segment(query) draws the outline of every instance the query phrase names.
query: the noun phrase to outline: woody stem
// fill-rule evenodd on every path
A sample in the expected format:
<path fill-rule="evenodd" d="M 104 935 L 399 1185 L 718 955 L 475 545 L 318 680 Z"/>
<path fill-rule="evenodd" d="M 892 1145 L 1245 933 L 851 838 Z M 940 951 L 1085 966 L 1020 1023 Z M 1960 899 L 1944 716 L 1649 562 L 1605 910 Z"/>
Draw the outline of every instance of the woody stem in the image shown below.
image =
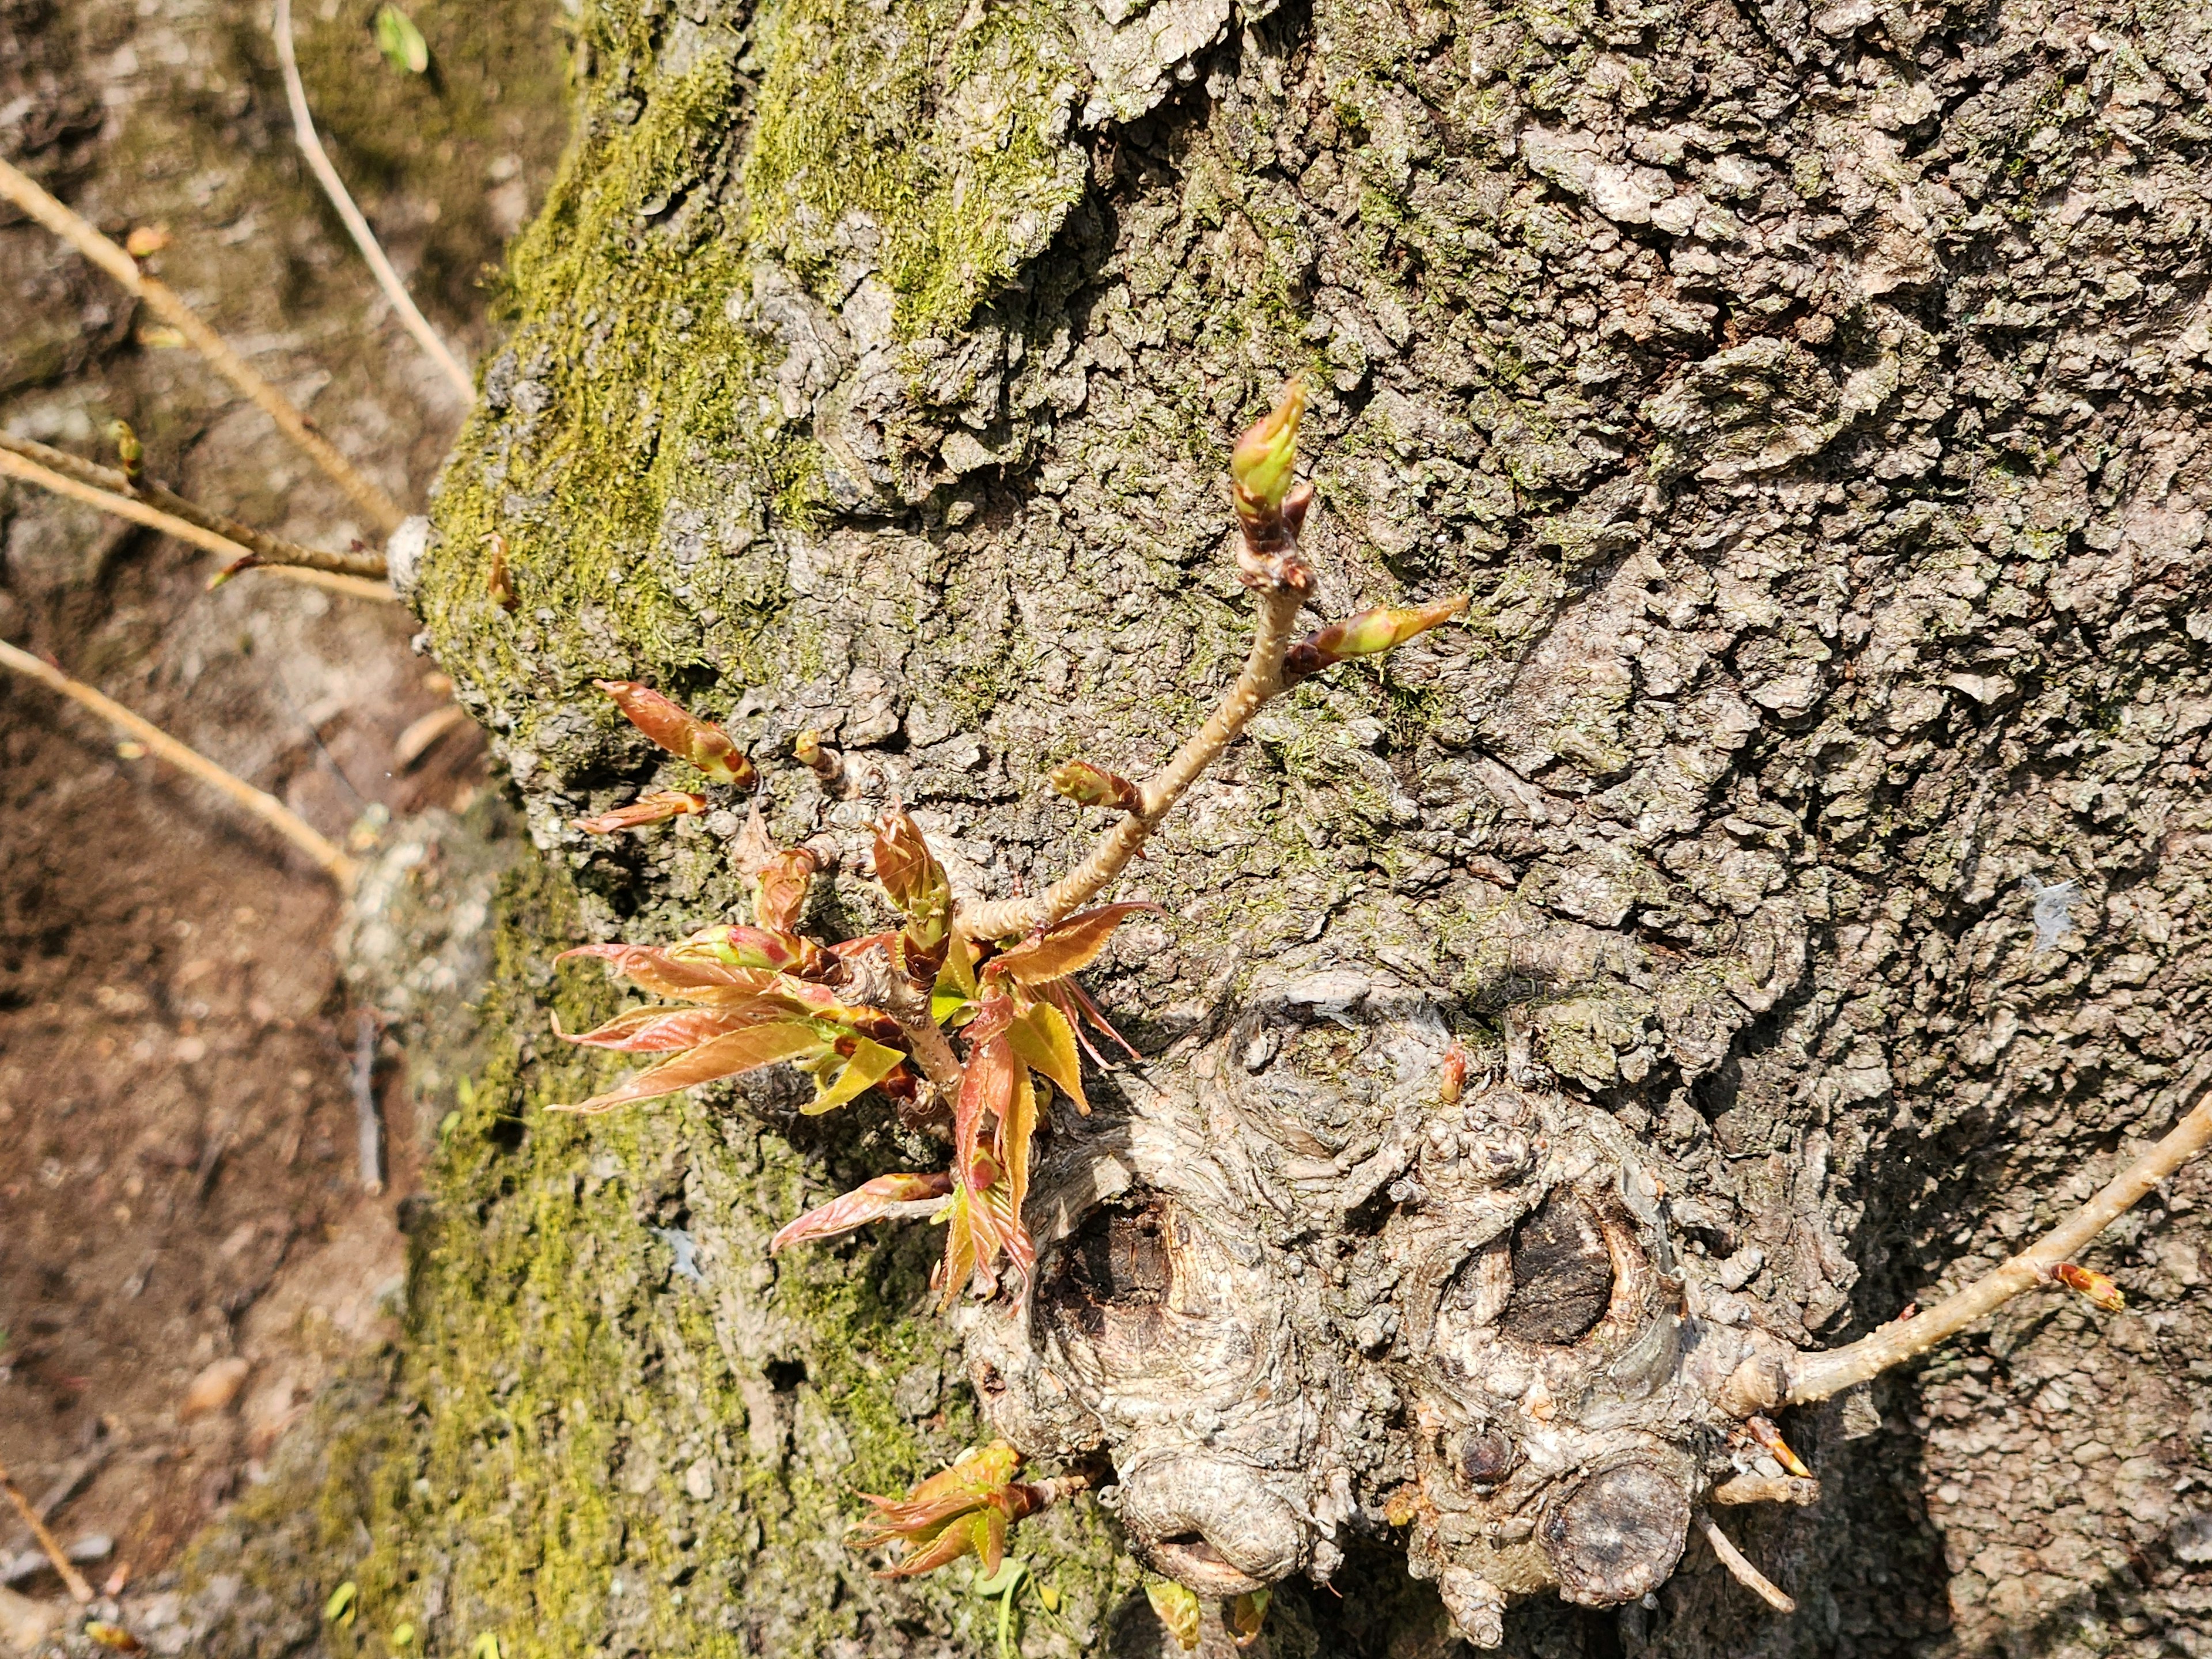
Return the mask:
<path fill-rule="evenodd" d="M 1284 689 L 1283 662 L 1304 595 L 1296 586 L 1283 585 L 1261 588 L 1255 635 L 1242 672 L 1203 726 L 1178 748 L 1166 764 L 1141 784 L 1141 805 L 1117 822 L 1083 861 L 1040 896 L 961 905 L 956 922 L 966 937 L 980 940 L 1003 939 L 1052 926 L 1086 903 L 1115 880 L 1187 791 L 1267 703 Z"/>
<path fill-rule="evenodd" d="M 1910 1359 L 1992 1312 L 2025 1291 L 2048 1281 L 2054 1267 L 2077 1256 L 2097 1236 L 2154 1186 L 2212 1145 L 2212 1095 L 2208 1095 L 2167 1134 L 2050 1234 L 1975 1282 L 1911 1319 L 1897 1322 L 1837 1351 L 1804 1355 L 1791 1366 L 1788 1401 L 1794 1404 L 1817 1401 Z"/>

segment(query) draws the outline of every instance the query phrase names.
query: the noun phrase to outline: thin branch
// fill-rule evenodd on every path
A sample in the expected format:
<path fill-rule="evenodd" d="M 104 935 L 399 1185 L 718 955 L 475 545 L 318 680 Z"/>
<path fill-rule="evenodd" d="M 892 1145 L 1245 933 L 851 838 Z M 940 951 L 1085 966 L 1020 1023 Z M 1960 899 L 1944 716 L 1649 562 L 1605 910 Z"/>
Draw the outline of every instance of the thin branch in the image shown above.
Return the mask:
<path fill-rule="evenodd" d="M 374 580 L 386 574 L 386 560 L 377 553 L 339 554 L 313 549 L 252 528 L 191 501 L 157 483 L 0 431 L 0 471 L 169 534 L 232 560 L 252 560 L 252 568 L 292 567 Z M 373 597 L 396 598 L 387 587 L 378 587 Z"/>
<path fill-rule="evenodd" d="M 71 1563 L 39 1513 L 16 1484 L 3 1465 L 0 1465 L 0 1487 L 30 1528 L 40 1548 L 44 1551 L 73 1599 L 81 1605 L 90 1602 L 94 1597 L 90 1585 Z"/>
<path fill-rule="evenodd" d="M 475 401 L 475 387 L 467 370 L 420 312 L 328 157 L 318 137 L 295 52 L 289 0 L 276 0 L 274 31 L 297 143 L 319 182 L 407 329 L 453 387 L 465 409 Z"/>
<path fill-rule="evenodd" d="M 1791 1364 L 1788 1401 L 1794 1404 L 1818 1401 L 1919 1355 L 2025 1291 L 2050 1281 L 2054 1268 L 2076 1257 L 2108 1226 L 2154 1187 L 2212 1145 L 2212 1094 L 2208 1094 L 2171 1132 L 2051 1233 L 1973 1284 L 1916 1316 L 1888 1325 L 1841 1349 L 1803 1355 Z"/>
<path fill-rule="evenodd" d="M 1791 1613 L 1797 1610 L 1795 1600 L 1765 1577 L 1722 1532 L 1708 1514 L 1700 1510 L 1695 1519 L 1715 1553 L 1731 1575 L 1780 1613 Z"/>
<path fill-rule="evenodd" d="M 1817 1501 L 1820 1492 L 1817 1480 L 1787 1476 L 1770 1477 L 1755 1474 L 1739 1474 L 1713 1488 L 1708 1500 L 1717 1506 L 1734 1506 L 1770 1503 L 1807 1505 Z"/>
<path fill-rule="evenodd" d="M 964 934 L 978 940 L 1000 939 L 1054 925 L 1087 902 L 1115 879 L 1193 783 L 1239 734 L 1255 714 L 1285 687 L 1283 666 L 1295 620 L 1305 598 L 1304 588 L 1289 584 L 1258 589 L 1259 611 L 1254 640 L 1242 672 L 1199 732 L 1186 740 L 1162 769 L 1141 784 L 1142 805 L 1122 817 L 1081 863 L 1040 896 L 962 906 L 955 920 Z"/>
<path fill-rule="evenodd" d="M 0 195 L 71 246 L 184 336 L 205 361 L 265 414 L 387 535 L 397 530 L 406 516 L 404 509 L 317 432 L 307 417 L 162 282 L 144 273 L 130 254 L 4 160 L 0 160 Z"/>
<path fill-rule="evenodd" d="M 44 683 L 128 733 L 156 756 L 221 792 L 312 857 L 343 892 L 350 890 L 358 870 L 355 861 L 275 798 L 241 780 L 92 687 L 75 680 L 29 653 L 0 640 L 0 665 Z"/>

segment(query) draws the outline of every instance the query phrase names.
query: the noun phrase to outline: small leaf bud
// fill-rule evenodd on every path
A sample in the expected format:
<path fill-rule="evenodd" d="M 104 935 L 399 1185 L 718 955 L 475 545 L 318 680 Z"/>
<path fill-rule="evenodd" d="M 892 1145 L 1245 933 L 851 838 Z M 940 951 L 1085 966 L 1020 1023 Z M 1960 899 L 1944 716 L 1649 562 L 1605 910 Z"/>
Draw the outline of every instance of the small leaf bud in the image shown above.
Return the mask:
<path fill-rule="evenodd" d="M 2122 1311 L 2125 1306 L 2124 1296 L 2114 1281 L 2105 1274 L 2069 1263 L 2063 1263 L 2053 1270 L 2054 1278 L 2100 1309 L 2111 1312 Z"/>
<path fill-rule="evenodd" d="M 1080 805 L 1113 808 L 1127 813 L 1142 810 L 1142 792 L 1129 780 L 1079 760 L 1071 760 L 1056 768 L 1050 776 L 1051 786 L 1057 793 Z"/>

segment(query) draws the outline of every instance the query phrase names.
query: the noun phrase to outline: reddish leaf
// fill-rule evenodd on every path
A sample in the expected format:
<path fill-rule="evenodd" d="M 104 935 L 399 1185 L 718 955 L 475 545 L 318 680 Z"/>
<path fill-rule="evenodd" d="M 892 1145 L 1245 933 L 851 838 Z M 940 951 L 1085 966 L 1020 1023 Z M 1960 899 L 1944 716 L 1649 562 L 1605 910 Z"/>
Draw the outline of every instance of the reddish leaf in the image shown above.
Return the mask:
<path fill-rule="evenodd" d="M 917 823 L 905 811 L 886 811 L 879 823 L 874 846 L 876 876 L 893 904 L 906 918 L 903 933 L 908 945 L 908 970 L 927 982 L 933 981 L 945 953 L 950 935 L 953 900 L 949 881 Z"/>
<path fill-rule="evenodd" d="M 1142 1057 L 1111 1024 L 1081 987 L 1071 977 L 1040 987 L 1040 994 L 1051 1000 L 1070 1022 L 1086 1054 L 1103 1066 L 1109 1064 L 1083 1034 L 1078 1018 L 1115 1042 L 1133 1060 Z"/>
<path fill-rule="evenodd" d="M 778 853 L 760 872 L 755 887 L 755 911 L 757 922 L 762 928 L 788 933 L 794 929 L 818 862 L 813 854 L 801 848 Z"/>
<path fill-rule="evenodd" d="M 643 797 L 629 805 L 590 817 L 576 820 L 574 827 L 587 833 L 600 835 L 648 826 L 680 816 L 703 813 L 709 805 L 704 796 L 677 791 L 660 791 Z"/>
<path fill-rule="evenodd" d="M 710 962 L 733 968 L 761 968 L 811 977 L 819 974 L 829 958 L 827 953 L 811 941 L 784 932 L 732 923 L 702 930 L 667 949 L 672 960 Z"/>
<path fill-rule="evenodd" d="M 860 1188 L 804 1214 L 779 1231 L 769 1243 L 772 1255 L 793 1243 L 821 1241 L 837 1237 L 886 1216 L 919 1213 L 921 1206 L 933 1207 L 952 1190 L 951 1174 L 902 1174 L 877 1176 Z"/>
<path fill-rule="evenodd" d="M 2115 1282 L 2105 1274 L 2069 1263 L 2062 1263 L 2053 1270 L 2053 1277 L 2102 1310 L 2116 1312 L 2124 1310 L 2126 1298 Z"/>
<path fill-rule="evenodd" d="M 580 946 L 562 953 L 556 961 L 586 957 L 606 962 L 610 972 L 630 980 L 656 995 L 700 1001 L 704 992 L 740 990 L 751 994 L 760 989 L 767 978 L 759 970 L 740 969 L 708 961 L 677 959 L 664 947 L 621 944 Z"/>
<path fill-rule="evenodd" d="M 762 1016 L 745 1009 L 649 1006 L 628 1011 L 591 1031 L 575 1035 L 562 1030 L 556 1018 L 555 1034 L 569 1042 L 629 1053 L 671 1052 L 694 1048 L 714 1038 L 763 1022 Z"/>
<path fill-rule="evenodd" d="M 1144 902 L 1109 905 L 1074 915 L 1041 934 L 1002 951 L 985 967 L 985 976 L 1001 975 L 1024 986 L 1035 986 L 1073 974 L 1090 965 L 1102 954 L 1117 926 L 1132 913 L 1159 910 L 1159 906 Z"/>
<path fill-rule="evenodd" d="M 1037 1504 L 1033 1489 L 1018 1481 L 1022 1456 L 1001 1441 L 989 1447 L 966 1451 L 952 1466 L 920 1483 L 900 1501 L 864 1493 L 878 1513 L 848 1534 L 848 1545 L 864 1549 L 900 1539 L 906 1546 L 905 1554 L 884 1577 L 911 1577 L 974 1553 L 994 1573 L 1003 1557 L 1008 1525 L 1032 1512 Z"/>
<path fill-rule="evenodd" d="M 661 694 L 637 682 L 596 680 L 592 684 L 612 698 L 629 722 L 662 748 L 695 765 L 715 783 L 750 789 L 758 775 L 751 761 L 739 751 L 735 743 L 719 727 L 692 714 Z"/>
<path fill-rule="evenodd" d="M 1016 1297 L 1018 1306 L 1024 1301 L 1035 1261 L 1035 1246 L 1020 1218 L 1029 1186 L 1031 1143 L 1036 1124 L 1036 1103 L 1027 1066 L 1017 1063 L 1008 1106 L 1000 1116 L 995 1149 L 1004 1175 L 986 1194 L 987 1203 L 999 1225 L 1002 1244 L 1021 1284 Z"/>
<path fill-rule="evenodd" d="M 592 1114 L 753 1071 L 779 1061 L 817 1054 L 825 1045 L 824 1039 L 810 1025 L 789 1021 L 757 1024 L 709 1041 L 681 1057 L 640 1073 L 616 1090 L 572 1106 L 556 1106 L 553 1110 Z"/>

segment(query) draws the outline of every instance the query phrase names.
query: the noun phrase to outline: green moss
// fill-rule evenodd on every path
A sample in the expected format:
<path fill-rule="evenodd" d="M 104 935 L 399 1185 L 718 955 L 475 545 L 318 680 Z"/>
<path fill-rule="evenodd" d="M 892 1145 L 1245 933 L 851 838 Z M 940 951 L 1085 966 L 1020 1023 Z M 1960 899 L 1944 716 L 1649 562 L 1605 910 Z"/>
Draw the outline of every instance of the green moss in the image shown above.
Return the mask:
<path fill-rule="evenodd" d="M 816 276 L 839 256 L 838 229 L 854 212 L 867 215 L 881 240 L 880 269 L 896 295 L 899 331 L 908 337 L 948 333 L 964 325 L 976 305 L 1038 252 L 1083 191 L 1085 163 L 1064 137 L 1074 88 L 1058 63 L 1061 22 L 1040 3 L 972 9 L 965 0 L 921 0 L 886 19 L 848 20 L 848 0 L 791 0 L 764 13 L 762 27 L 768 71 L 744 176 L 753 238 L 803 275 Z"/>
<path fill-rule="evenodd" d="M 620 1068 L 539 1040 L 552 1013 L 570 1027 L 604 1016 L 615 1000 L 597 973 L 550 966 L 577 927 L 573 893 L 533 859 L 507 879 L 483 1024 L 487 1062 L 441 1140 L 429 1221 L 415 1231 L 399 1370 L 388 1399 L 337 1438 L 316 1517 L 331 1578 L 359 1585 L 356 1617 L 331 1639 L 340 1656 L 386 1654 L 387 1632 L 411 1622 L 425 1654 L 460 1654 L 490 1632 L 505 1655 L 825 1653 L 870 1620 L 896 1618 L 983 1650 L 995 1634 L 995 1607 L 964 1595 L 958 1572 L 919 1586 L 884 1586 L 836 1547 L 860 1491 L 900 1491 L 982 1433 L 926 1282 L 937 1236 L 921 1227 L 771 1261 L 764 1243 L 775 1221 L 820 1195 L 820 1177 L 786 1141 L 690 1098 L 582 1121 L 549 1113 Z M 1024 1528 L 1017 1545 L 1062 1595 L 1085 1635 L 1134 1578 L 1101 1519 L 1074 1513 Z M 947 1378 L 943 1401 L 920 1424 L 896 1403 L 902 1377 Z M 697 1241 L 705 1280 L 680 1278 L 654 1227 L 681 1225 Z"/>

